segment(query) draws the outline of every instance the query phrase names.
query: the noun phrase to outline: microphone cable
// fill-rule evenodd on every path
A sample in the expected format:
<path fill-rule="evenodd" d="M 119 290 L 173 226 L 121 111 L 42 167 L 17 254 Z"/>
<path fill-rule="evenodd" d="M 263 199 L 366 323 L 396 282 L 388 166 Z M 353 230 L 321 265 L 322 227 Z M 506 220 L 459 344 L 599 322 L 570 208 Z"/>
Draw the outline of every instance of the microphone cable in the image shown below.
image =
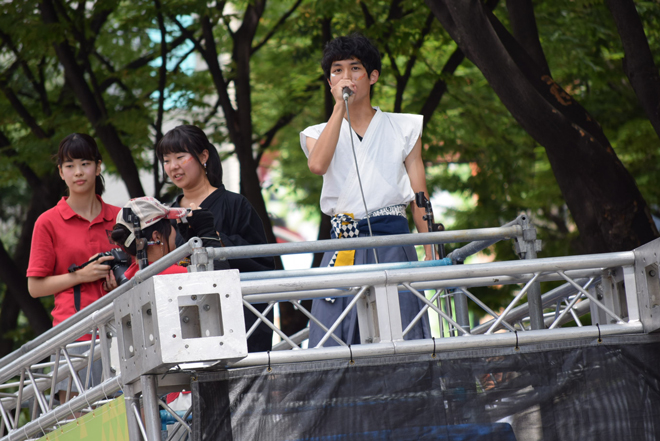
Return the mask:
<path fill-rule="evenodd" d="M 352 149 L 360 191 L 365 211 L 370 237 L 373 237 L 372 227 L 371 227 L 369 211 L 367 207 L 366 201 L 363 190 L 358 164 L 356 153 L 354 145 L 353 135 L 353 131 L 351 123 L 349 110 L 348 101 L 349 96 L 354 92 L 347 87 L 343 87 L 343 98 L 345 102 L 346 112 Z M 377 264 L 379 263 L 376 249 L 373 248 L 375 263 Z"/>

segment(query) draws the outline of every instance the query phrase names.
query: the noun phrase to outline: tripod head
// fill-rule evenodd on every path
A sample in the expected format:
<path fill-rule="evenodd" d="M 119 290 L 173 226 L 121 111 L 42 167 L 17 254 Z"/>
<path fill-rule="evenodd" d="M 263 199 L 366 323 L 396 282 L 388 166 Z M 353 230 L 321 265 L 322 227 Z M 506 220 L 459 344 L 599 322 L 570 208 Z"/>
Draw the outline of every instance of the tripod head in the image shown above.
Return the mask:
<path fill-rule="evenodd" d="M 148 266 L 148 262 L 146 250 L 147 242 L 147 238 L 143 237 L 140 225 L 140 220 L 138 216 L 134 214 L 130 207 L 124 207 L 122 210 L 122 217 L 125 222 L 133 225 L 133 232 L 135 237 L 136 247 L 136 260 L 140 270 Z"/>
<path fill-rule="evenodd" d="M 425 208 L 425 214 L 422 219 L 427 222 L 428 230 L 429 232 L 444 231 L 445 229 L 443 223 L 434 223 L 434 217 L 432 205 L 429 199 L 426 197 L 424 192 L 415 193 L 415 202 L 418 208 Z M 439 243 L 439 257 L 444 259 L 444 245 Z M 433 245 L 432 248 L 433 259 L 435 260 L 435 245 Z"/>

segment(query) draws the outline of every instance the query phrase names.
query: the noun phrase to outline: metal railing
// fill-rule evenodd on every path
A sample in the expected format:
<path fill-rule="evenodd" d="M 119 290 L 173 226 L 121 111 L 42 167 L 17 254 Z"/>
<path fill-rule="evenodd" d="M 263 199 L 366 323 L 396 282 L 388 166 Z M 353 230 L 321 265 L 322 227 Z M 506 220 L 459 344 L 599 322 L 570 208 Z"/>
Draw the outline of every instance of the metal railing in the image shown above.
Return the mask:
<path fill-rule="evenodd" d="M 144 372 L 138 381 L 116 376 L 127 353 L 123 347 L 126 330 L 117 314 L 118 300 L 146 292 L 148 286 L 176 297 L 179 290 L 195 277 L 218 281 L 219 286 L 228 279 L 223 271 L 207 272 L 206 276 L 187 274 L 168 276 L 167 283 L 155 284 L 152 276 L 191 254 L 190 272 L 209 271 L 214 259 L 230 259 L 414 244 L 471 242 L 440 261 L 387 264 L 241 274 L 239 283 L 243 306 L 250 309 L 280 337 L 281 341 L 270 353 L 250 353 L 242 359 L 219 362 L 228 368 L 339 358 L 354 358 L 495 346 L 518 345 L 620 334 L 650 332 L 660 326 L 646 310 L 654 308 L 650 293 L 660 292 L 657 276 L 659 244 L 654 242 L 631 252 L 538 259 L 539 244 L 526 216 L 521 216 L 514 221 L 499 228 L 297 243 L 260 245 L 230 248 L 202 248 L 200 240 L 194 239 L 138 273 L 134 279 L 0 361 L 0 432 L 1 440 L 27 439 L 58 426 L 63 419 L 95 404 L 122 389 L 126 397 L 130 439 L 141 439 L 144 432 L 150 439 L 160 435 L 157 423 L 160 391 L 187 384 L 190 375 L 175 372 L 164 378 L 154 376 L 154 372 L 167 372 L 170 365 Z M 304 307 L 301 300 L 351 296 L 349 307 L 357 309 L 362 344 L 349 346 L 338 340 L 339 346 L 302 349 L 300 344 L 307 336 L 306 329 L 292 336 L 286 335 L 262 313 L 251 307 L 255 303 L 268 303 L 271 309 L 279 302 L 290 302 L 311 321 L 320 324 L 327 332 L 323 340 L 335 339 L 331 332 L 339 323 L 323 324 Z M 467 254 L 476 252 L 501 239 L 514 239 L 517 252 L 523 260 L 465 265 L 452 265 L 464 261 Z M 473 287 L 519 284 L 520 289 L 510 302 L 497 311 L 489 307 L 470 291 Z M 99 335 L 93 350 L 60 366 L 43 360 L 89 332 Z M 398 291 L 410 292 L 422 301 L 425 307 L 406 328 L 393 326 L 398 309 Z M 435 316 L 442 332 L 432 340 L 404 340 L 405 333 L 426 314 Z M 54 399 L 45 395 L 57 381 L 73 378 L 83 392 L 62 406 L 53 407 Z M 91 365 L 92 359 L 101 359 L 105 380 L 100 386 L 85 388 L 86 378 L 76 378 L 71 373 Z M 23 404 L 33 398 L 31 421 L 20 426 L 18 414 Z M 490 320 L 473 324 L 466 317 L 469 310 L 481 310 Z M 566 283 L 541 295 L 540 282 L 561 281 Z M 136 416 L 140 396 L 143 401 L 146 425 Z M 583 326 L 579 317 L 591 312 L 592 326 Z M 369 307 L 377 307 L 377 316 L 367 313 Z M 561 328 L 570 319 L 577 326 Z M 121 361 L 111 360 L 114 351 Z M 219 363 L 211 360 L 205 363 L 210 366 Z"/>

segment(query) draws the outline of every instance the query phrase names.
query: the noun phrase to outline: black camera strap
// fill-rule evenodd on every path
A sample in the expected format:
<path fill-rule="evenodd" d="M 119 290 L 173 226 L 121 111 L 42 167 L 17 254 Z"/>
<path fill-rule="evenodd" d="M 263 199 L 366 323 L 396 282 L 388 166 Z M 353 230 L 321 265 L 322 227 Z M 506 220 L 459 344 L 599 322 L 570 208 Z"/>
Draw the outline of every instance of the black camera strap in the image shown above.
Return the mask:
<path fill-rule="evenodd" d="M 80 284 L 73 286 L 74 292 L 74 304 L 75 310 L 76 312 L 80 311 L 81 307 L 81 286 Z"/>
<path fill-rule="evenodd" d="M 81 307 L 81 285 L 79 284 L 73 287 L 74 293 L 74 306 L 76 312 L 80 311 Z M 79 266 L 75 264 L 73 264 L 68 268 L 68 272 L 71 273 L 75 271 L 83 268 L 100 257 L 100 253 L 97 257 L 86 262 Z"/>

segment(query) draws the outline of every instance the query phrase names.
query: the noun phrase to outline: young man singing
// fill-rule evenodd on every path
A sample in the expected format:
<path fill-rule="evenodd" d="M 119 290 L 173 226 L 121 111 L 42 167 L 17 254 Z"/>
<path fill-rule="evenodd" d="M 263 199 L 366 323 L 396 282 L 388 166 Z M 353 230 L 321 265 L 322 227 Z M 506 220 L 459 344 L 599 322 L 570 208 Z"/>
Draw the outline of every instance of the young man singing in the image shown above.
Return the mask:
<path fill-rule="evenodd" d="M 428 196 L 424 166 L 421 155 L 421 137 L 423 118 L 418 115 L 386 113 L 371 105 L 371 87 L 377 82 L 381 69 L 380 55 L 377 48 L 365 36 L 355 34 L 333 39 L 326 46 L 321 64 L 335 101 L 333 112 L 328 122 L 306 128 L 301 134 L 301 146 L 307 156 L 310 171 L 324 177 L 321 198 L 321 210 L 332 218 L 332 237 L 369 236 L 367 217 L 358 179 L 361 180 L 373 236 L 409 233 L 405 209 L 410 203 L 415 224 L 419 232 L 428 232 L 427 225 L 423 219 L 424 211 L 413 203 L 415 193 L 423 191 Z M 342 297 L 335 299 L 318 299 L 313 302 L 312 313 L 327 327 L 331 326 L 352 299 Z M 373 250 L 369 249 L 325 254 L 322 266 L 333 266 L 376 263 Z M 378 263 L 416 261 L 417 257 L 413 246 L 377 248 Z M 423 302 L 409 292 L 399 294 L 402 323 L 404 329 L 422 308 Z M 355 309 L 350 314 L 335 331 L 335 335 L 350 345 L 360 342 Z M 429 323 L 425 317 L 405 335 L 406 339 L 430 338 Z M 312 322 L 310 326 L 309 348 L 316 346 L 326 332 Z M 351 89 L 348 104 L 352 132 L 349 126 L 344 98 L 345 88 Z M 353 138 L 359 171 L 358 178 L 350 138 Z M 427 261 L 431 258 L 431 246 L 425 246 Z M 325 346 L 337 345 L 332 338 L 327 340 Z"/>

